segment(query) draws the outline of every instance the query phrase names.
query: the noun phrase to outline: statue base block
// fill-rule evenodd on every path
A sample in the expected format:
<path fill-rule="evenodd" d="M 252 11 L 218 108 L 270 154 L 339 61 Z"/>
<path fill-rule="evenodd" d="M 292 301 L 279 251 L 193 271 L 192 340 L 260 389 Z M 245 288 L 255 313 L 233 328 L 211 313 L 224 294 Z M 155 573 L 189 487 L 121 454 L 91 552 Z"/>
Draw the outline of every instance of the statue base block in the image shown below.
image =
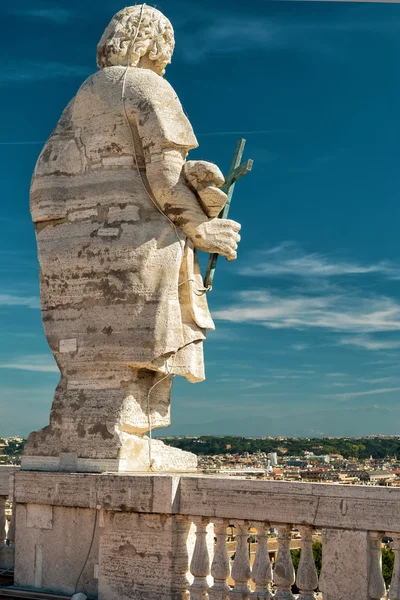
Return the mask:
<path fill-rule="evenodd" d="M 39 435 L 44 431 L 42 430 L 31 435 L 21 460 L 21 468 L 25 471 L 57 471 L 73 473 L 135 472 L 170 472 L 195 471 L 197 467 L 197 455 L 166 445 L 161 440 L 151 439 L 146 436 L 138 436 L 127 434 L 120 434 L 122 441 L 120 448 L 111 448 L 101 456 L 99 452 L 90 452 L 81 441 L 77 448 L 70 442 L 63 447 L 62 440 L 58 438 L 48 440 L 48 444 L 41 444 L 36 450 L 31 436 Z"/>
<path fill-rule="evenodd" d="M 71 596 L 78 593 L 101 600 L 147 600 L 152 597 L 173 600 L 184 597 L 183 591 L 187 586 L 186 574 L 194 545 L 191 521 L 179 513 L 180 477 L 176 475 L 79 474 L 26 472 L 20 470 L 15 477 L 16 530 L 15 587 Z"/>

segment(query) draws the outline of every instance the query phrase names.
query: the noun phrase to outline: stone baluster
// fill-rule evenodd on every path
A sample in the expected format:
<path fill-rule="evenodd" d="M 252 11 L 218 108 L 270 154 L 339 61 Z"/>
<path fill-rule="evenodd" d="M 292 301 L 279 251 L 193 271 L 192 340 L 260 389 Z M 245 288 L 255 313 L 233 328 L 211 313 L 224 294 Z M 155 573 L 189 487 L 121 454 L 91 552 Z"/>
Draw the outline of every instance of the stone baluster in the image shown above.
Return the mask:
<path fill-rule="evenodd" d="M 11 519 L 8 530 L 7 535 L 7 545 L 13 545 L 15 542 L 15 528 L 16 508 L 16 504 L 14 501 L 12 504 L 12 510 Z"/>
<path fill-rule="evenodd" d="M 268 550 L 268 535 L 269 523 L 263 522 L 254 522 L 254 526 L 258 533 L 257 540 L 257 546 L 256 555 L 252 570 L 252 579 L 256 586 L 256 588 L 251 597 L 255 600 L 261 600 L 274 598 L 271 593 L 272 573 L 272 567 Z"/>
<path fill-rule="evenodd" d="M 296 580 L 296 584 L 299 589 L 300 593 L 298 600 L 313 600 L 317 597 L 314 591 L 318 586 L 318 576 L 315 564 L 312 547 L 313 543 L 312 536 L 313 528 L 309 526 L 300 526 L 299 529 L 302 541 L 301 546 L 301 555 Z"/>
<path fill-rule="evenodd" d="M 368 584 L 369 600 L 381 600 L 385 598 L 386 592 L 385 584 L 382 572 L 382 550 L 381 546 L 382 542 L 382 533 L 378 532 L 369 532 L 369 573 Z"/>
<path fill-rule="evenodd" d="M 6 497 L 2 496 L 0 496 L 0 544 L 4 542 L 6 538 Z"/>
<path fill-rule="evenodd" d="M 391 600 L 400 600 L 400 534 L 389 534 L 393 540 L 394 562 L 392 577 L 389 590 L 388 599 Z"/>
<path fill-rule="evenodd" d="M 229 593 L 230 600 L 248 600 L 250 596 L 250 589 L 249 582 L 251 575 L 251 570 L 248 543 L 249 532 L 248 534 L 249 525 L 248 521 L 240 520 L 235 520 L 234 523 L 237 534 L 236 537 L 236 551 L 231 573 L 234 583 L 233 589 Z"/>
<path fill-rule="evenodd" d="M 214 532 L 216 539 L 215 552 L 211 567 L 211 574 L 214 579 L 213 586 L 208 590 L 209 600 L 227 600 L 230 589 L 227 580 L 230 574 L 230 567 L 226 541 L 227 533 L 226 533 L 229 522 L 225 519 L 214 519 Z"/>
<path fill-rule="evenodd" d="M 173 597 L 178 600 L 189 600 L 189 582 L 187 577 L 187 573 L 189 569 L 189 560 L 187 543 L 191 522 L 186 515 L 175 515 L 175 528 L 174 551 L 174 575 L 172 587 L 173 593 Z"/>
<path fill-rule="evenodd" d="M 190 587 L 190 594 L 191 600 L 208 600 L 208 587 L 207 577 L 210 573 L 210 562 L 207 544 L 207 532 L 208 518 L 198 517 L 193 519 L 196 526 L 196 538 L 195 545 L 190 566 L 190 570 L 194 578 L 192 585 Z"/>
<path fill-rule="evenodd" d="M 291 588 L 295 581 L 295 574 L 290 551 L 291 529 L 290 525 L 284 524 L 286 525 L 277 525 L 278 535 L 278 552 L 273 575 L 274 582 L 276 586 L 276 592 L 274 598 L 277 600 L 294 600 L 294 597 L 291 591 Z"/>

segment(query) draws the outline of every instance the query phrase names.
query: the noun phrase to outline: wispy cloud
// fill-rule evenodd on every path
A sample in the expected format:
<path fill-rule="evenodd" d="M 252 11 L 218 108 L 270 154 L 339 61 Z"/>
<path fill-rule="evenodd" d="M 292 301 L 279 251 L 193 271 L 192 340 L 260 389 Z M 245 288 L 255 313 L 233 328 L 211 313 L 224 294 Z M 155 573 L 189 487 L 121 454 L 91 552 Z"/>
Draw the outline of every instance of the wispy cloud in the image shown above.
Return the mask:
<path fill-rule="evenodd" d="M 278 34 L 278 27 L 268 21 L 255 18 L 245 18 L 241 15 L 223 15 L 223 24 L 216 12 L 212 21 L 205 11 L 199 15 L 203 22 L 196 32 L 191 31 L 189 36 L 186 28 L 180 31 L 181 46 L 177 49 L 183 59 L 189 62 L 199 62 L 211 54 L 238 52 L 261 46 L 265 49 L 267 45 L 273 44 Z"/>
<path fill-rule="evenodd" d="M 359 382 L 375 385 L 379 383 L 399 383 L 399 377 L 395 377 L 391 376 L 392 377 L 386 377 L 366 378 L 357 378 L 358 383 Z"/>
<path fill-rule="evenodd" d="M 243 275 L 251 276 L 278 277 L 325 278 L 341 276 L 361 275 L 377 273 L 395 280 L 400 278 L 400 266 L 391 264 L 387 262 L 381 262 L 374 264 L 363 264 L 356 262 L 343 260 L 339 258 L 319 253 L 305 253 L 295 242 L 285 242 L 267 250 L 258 252 L 252 259 L 252 264 L 243 267 L 239 272 Z"/>
<path fill-rule="evenodd" d="M 393 299 L 381 296 L 375 296 L 367 298 L 357 295 L 328 295 L 322 296 L 292 295 L 288 293 L 274 294 L 264 291 L 251 291 L 241 291 L 237 296 L 238 300 L 223 310 L 217 310 L 214 314 L 216 319 L 239 323 L 252 323 L 271 328 L 292 328 L 296 329 L 319 328 L 341 332 L 364 333 L 390 331 L 400 331 L 400 305 Z"/>
<path fill-rule="evenodd" d="M 26 297 L 14 295 L 6 294 L 0 294 L 0 306 L 9 306 L 16 307 L 20 306 L 29 308 L 34 309 L 40 308 L 40 301 L 38 297 Z"/>
<path fill-rule="evenodd" d="M 339 343 L 342 345 L 349 345 L 359 347 L 365 349 L 374 351 L 381 350 L 400 349 L 400 341 L 394 340 L 379 340 L 373 339 L 369 336 L 361 335 L 363 336 L 357 336 L 347 337 L 340 339 Z"/>
<path fill-rule="evenodd" d="M 0 85 L 4 85 L 12 83 L 24 83 L 52 79 L 59 79 L 71 77 L 87 77 L 90 73 L 92 69 L 89 67 L 78 65 L 73 65 L 56 62 L 48 62 L 26 61 L 19 63 L 10 61 L 1 69 L 0 76 Z"/>
<path fill-rule="evenodd" d="M 293 350 L 298 351 L 302 351 L 310 348 L 309 344 L 292 344 L 291 347 Z"/>
<path fill-rule="evenodd" d="M 44 141 L 0 141 L 0 146 L 8 146 L 17 145 L 15 146 L 24 145 L 40 145 L 44 144 Z"/>
<path fill-rule="evenodd" d="M 293 131 L 289 129 L 255 129 L 251 130 L 229 131 L 206 132 L 202 133 L 196 133 L 197 136 L 202 137 L 209 137 L 231 135 L 250 135 L 271 134 L 290 133 Z"/>
<path fill-rule="evenodd" d="M 257 7 L 251 12 L 233 8 L 228 13 L 219 10 L 217 5 L 211 12 L 204 3 L 192 3 L 188 12 L 186 3 L 174 2 L 182 5 L 181 16 L 174 22 L 179 37 L 178 54 L 184 61 L 194 63 L 199 62 L 212 55 L 227 53 L 231 54 L 257 50 L 264 52 L 293 48 L 298 52 L 313 52 L 332 60 L 345 60 L 345 46 L 341 45 L 343 33 L 351 35 L 356 31 L 382 31 L 397 35 L 399 23 L 397 19 L 363 17 L 358 10 L 356 18 L 343 19 L 339 13 L 336 19 L 334 14 L 329 14 L 330 18 L 305 15 L 301 18 L 281 17 L 277 15 L 266 18 L 264 14 L 257 15 Z M 343 10 L 351 11 L 351 7 L 345 7 Z"/>
<path fill-rule="evenodd" d="M 352 399 L 358 397 L 372 395 L 376 395 L 392 393 L 400 391 L 400 387 L 396 387 L 392 388 L 379 388 L 371 390 L 366 390 L 354 392 L 339 393 L 333 394 L 326 394 L 322 397 L 329 398 L 340 400 L 344 400 L 343 401 Z"/>
<path fill-rule="evenodd" d="M 72 12 L 64 8 L 58 8 L 47 9 L 43 8 L 17 9 L 11 11 L 11 14 L 15 15 L 29 18 L 47 20 L 60 25 L 67 23 L 70 19 L 72 15 Z"/>
<path fill-rule="evenodd" d="M 54 360 L 46 355 L 32 355 L 30 356 L 22 356 L 7 362 L 0 362 L 0 369 L 6 369 L 41 372 L 60 372 Z"/>
<path fill-rule="evenodd" d="M 338 378 L 346 377 L 348 376 L 344 373 L 340 372 L 330 372 L 332 373 L 327 373 L 327 377 Z"/>

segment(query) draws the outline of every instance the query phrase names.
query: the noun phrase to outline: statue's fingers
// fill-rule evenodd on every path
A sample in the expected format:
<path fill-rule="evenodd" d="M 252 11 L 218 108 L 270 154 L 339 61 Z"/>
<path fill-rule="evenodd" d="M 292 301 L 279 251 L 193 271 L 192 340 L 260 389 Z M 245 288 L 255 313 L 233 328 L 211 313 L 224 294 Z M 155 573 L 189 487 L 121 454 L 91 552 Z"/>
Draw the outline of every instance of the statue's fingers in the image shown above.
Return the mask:
<path fill-rule="evenodd" d="M 232 230 L 236 232 L 237 232 L 241 229 L 241 225 L 235 221 L 234 221 L 230 219 L 222 219 L 222 225 L 225 229 Z"/>
<path fill-rule="evenodd" d="M 235 250 L 237 249 L 238 243 L 236 243 L 240 240 L 240 236 L 239 235 L 239 240 L 236 239 L 237 235 L 238 234 L 233 234 L 230 231 L 229 235 L 225 234 L 226 235 L 221 236 L 221 239 L 227 248 Z"/>
<path fill-rule="evenodd" d="M 237 222 L 233 220 L 229 220 L 230 227 L 236 232 L 239 232 L 241 228 L 241 225 Z"/>
<path fill-rule="evenodd" d="M 230 253 L 226 255 L 226 257 L 228 261 L 232 261 L 236 259 L 237 257 L 237 253 L 235 252 L 230 252 Z"/>
<path fill-rule="evenodd" d="M 232 238 L 233 236 L 233 238 L 237 243 L 240 242 L 241 238 L 241 237 L 238 233 L 234 232 Z"/>

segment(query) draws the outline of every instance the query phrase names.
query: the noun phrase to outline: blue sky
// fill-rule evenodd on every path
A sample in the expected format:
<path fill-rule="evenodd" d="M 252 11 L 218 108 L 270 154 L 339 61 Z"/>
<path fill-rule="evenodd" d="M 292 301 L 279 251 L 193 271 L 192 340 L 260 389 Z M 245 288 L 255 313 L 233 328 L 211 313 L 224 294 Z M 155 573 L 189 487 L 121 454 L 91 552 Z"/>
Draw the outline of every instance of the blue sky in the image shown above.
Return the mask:
<path fill-rule="evenodd" d="M 208 296 L 218 331 L 210 333 L 205 346 L 207 382 L 195 385 L 176 379 L 172 397 L 172 427 L 159 434 L 231 433 L 249 435 L 358 435 L 372 433 L 400 433 L 400 246 L 400 148 L 400 6 L 393 4 L 356 4 L 257 0 L 250 5 L 237 0 L 200 1 L 162 0 L 157 6 L 172 20 L 176 33 L 176 51 L 166 77 L 176 89 L 201 144 L 191 156 L 214 161 L 226 171 L 238 136 L 247 137 L 246 157 L 254 158 L 254 170 L 236 186 L 231 216 L 243 224 L 239 258 L 235 263 L 219 262 L 213 291 Z M 58 373 L 42 331 L 38 295 L 38 264 L 28 202 L 30 179 L 38 153 L 62 111 L 83 80 L 95 69 L 95 46 L 110 18 L 123 4 L 115 0 L 1 0 L 2 37 L 0 166 L 2 187 L 0 253 L 0 435 L 25 434 L 46 424 Z"/>

